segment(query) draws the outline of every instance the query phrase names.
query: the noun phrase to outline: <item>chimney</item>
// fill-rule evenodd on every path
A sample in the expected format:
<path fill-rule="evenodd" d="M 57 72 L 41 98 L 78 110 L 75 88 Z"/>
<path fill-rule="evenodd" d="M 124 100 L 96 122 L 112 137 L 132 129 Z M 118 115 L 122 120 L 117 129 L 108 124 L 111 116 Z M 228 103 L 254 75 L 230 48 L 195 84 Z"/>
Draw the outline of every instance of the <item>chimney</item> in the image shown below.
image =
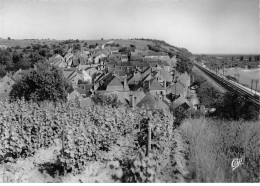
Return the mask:
<path fill-rule="evenodd" d="M 127 91 L 129 90 L 129 87 L 127 81 L 127 77 L 125 77 L 124 80 L 124 90 Z"/>
<path fill-rule="evenodd" d="M 150 86 L 151 83 L 149 79 L 148 82 L 148 89 L 150 89 L 151 84 Z"/>
<path fill-rule="evenodd" d="M 160 94 L 156 92 L 156 99 L 158 103 L 160 99 Z"/>
<path fill-rule="evenodd" d="M 136 98 L 132 93 L 131 91 L 130 97 L 131 101 L 131 105 L 134 109 L 136 105 Z"/>
<path fill-rule="evenodd" d="M 164 80 L 164 88 L 166 91 L 166 80 Z"/>

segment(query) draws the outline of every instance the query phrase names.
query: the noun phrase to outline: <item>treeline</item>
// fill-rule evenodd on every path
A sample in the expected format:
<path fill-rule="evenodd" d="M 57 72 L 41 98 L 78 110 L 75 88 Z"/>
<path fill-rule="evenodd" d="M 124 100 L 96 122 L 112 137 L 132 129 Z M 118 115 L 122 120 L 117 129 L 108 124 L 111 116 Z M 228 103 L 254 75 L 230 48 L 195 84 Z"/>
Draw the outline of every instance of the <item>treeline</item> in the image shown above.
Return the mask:
<path fill-rule="evenodd" d="M 203 55 L 199 55 L 194 59 L 199 62 L 203 62 L 206 66 L 212 69 L 227 67 L 237 67 L 244 68 L 246 67 L 250 69 L 251 68 L 258 68 L 258 64 L 259 66 L 260 64 L 259 56 L 249 56 L 245 57 L 245 56 L 232 57 L 228 57 L 218 58 L 217 56 Z"/>
<path fill-rule="evenodd" d="M 20 48 L 19 46 L 5 49 L 0 49 L 0 77 L 4 77 L 7 72 L 12 72 L 16 71 L 20 69 L 28 69 L 33 67 L 37 62 L 46 60 L 47 59 L 51 56 L 53 55 L 53 51 L 48 45 L 44 44 L 45 45 L 37 44 L 33 44 L 30 46 L 28 46 L 24 48 Z"/>
<path fill-rule="evenodd" d="M 10 47 L 5 49 L 1 48 L 0 49 L 0 78 L 6 75 L 7 72 L 14 72 L 20 69 L 27 70 L 25 69 L 33 68 L 36 63 L 38 62 L 42 62 L 47 60 L 51 57 L 56 54 L 59 54 L 64 57 L 69 48 L 72 48 L 72 52 L 76 53 L 77 51 L 81 50 L 82 47 L 87 47 L 87 43 L 82 44 L 77 41 L 69 40 L 63 42 L 50 44 L 36 44 L 30 43 L 32 44 L 23 48 L 22 48 L 18 45 L 14 47 Z"/>

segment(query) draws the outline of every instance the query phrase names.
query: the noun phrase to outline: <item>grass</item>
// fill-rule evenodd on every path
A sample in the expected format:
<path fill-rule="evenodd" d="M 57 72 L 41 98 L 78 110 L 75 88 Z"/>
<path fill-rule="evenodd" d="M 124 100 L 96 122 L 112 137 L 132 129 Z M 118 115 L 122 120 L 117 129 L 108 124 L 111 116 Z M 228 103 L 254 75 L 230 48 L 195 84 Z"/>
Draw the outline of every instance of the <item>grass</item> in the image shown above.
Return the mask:
<path fill-rule="evenodd" d="M 189 154 L 189 163 L 188 168 L 190 181 L 195 182 L 260 182 L 260 126 L 259 121 L 257 122 L 229 121 L 231 122 L 201 118 L 199 119 L 189 119 L 184 121 L 180 127 L 183 131 L 190 145 Z M 232 171 L 231 163 L 234 158 L 243 158 L 243 164 L 234 170 Z"/>

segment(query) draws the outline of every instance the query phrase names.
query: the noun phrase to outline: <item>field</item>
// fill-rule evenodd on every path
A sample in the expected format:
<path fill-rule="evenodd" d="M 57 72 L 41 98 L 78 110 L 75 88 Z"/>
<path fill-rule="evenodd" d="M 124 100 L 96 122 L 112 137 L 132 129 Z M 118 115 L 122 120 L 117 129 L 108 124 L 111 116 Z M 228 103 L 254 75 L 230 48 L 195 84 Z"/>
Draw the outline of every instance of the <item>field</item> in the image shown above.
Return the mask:
<path fill-rule="evenodd" d="M 24 48 L 28 46 L 31 46 L 31 44 L 45 44 L 49 45 L 54 43 L 58 43 L 60 41 L 56 40 L 45 40 L 31 39 L 15 40 L 0 39 L 0 49 L 1 47 L 3 48 L 12 47 L 21 46 L 19 47 Z"/>

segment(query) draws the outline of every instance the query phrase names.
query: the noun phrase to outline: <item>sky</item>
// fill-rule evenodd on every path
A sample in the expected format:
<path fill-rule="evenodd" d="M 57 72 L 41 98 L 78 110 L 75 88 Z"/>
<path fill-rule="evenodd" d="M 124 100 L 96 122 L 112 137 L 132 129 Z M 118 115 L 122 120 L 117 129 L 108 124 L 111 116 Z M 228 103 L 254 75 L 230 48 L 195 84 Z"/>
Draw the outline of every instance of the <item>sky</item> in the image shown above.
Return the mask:
<path fill-rule="evenodd" d="M 149 38 L 163 40 L 172 45 L 186 48 L 193 53 L 206 54 L 260 54 L 260 27 L 259 0 L 0 0 L 0 37 L 3 38 L 11 37 L 13 39 L 70 39 L 91 40 L 103 38 L 110 39 Z"/>

